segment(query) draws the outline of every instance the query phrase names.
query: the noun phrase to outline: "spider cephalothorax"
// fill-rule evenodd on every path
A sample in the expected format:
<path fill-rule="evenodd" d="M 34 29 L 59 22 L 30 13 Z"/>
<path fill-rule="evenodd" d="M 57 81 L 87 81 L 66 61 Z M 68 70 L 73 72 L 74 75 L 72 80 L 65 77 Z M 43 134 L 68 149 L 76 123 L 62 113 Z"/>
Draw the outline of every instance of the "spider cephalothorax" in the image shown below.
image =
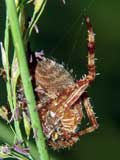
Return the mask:
<path fill-rule="evenodd" d="M 88 29 L 88 74 L 81 79 L 75 82 L 70 73 L 64 69 L 63 65 L 58 64 L 53 60 L 44 57 L 39 61 L 38 61 L 35 67 L 31 68 L 31 73 L 36 96 L 38 112 L 39 112 L 40 118 L 42 125 L 43 131 L 48 143 L 53 149 L 57 149 L 69 147 L 73 145 L 77 141 L 81 135 L 94 131 L 98 126 L 97 122 L 88 97 L 86 91 L 86 89 L 90 86 L 91 82 L 95 79 L 95 67 L 94 58 L 95 54 L 94 52 L 95 48 L 94 35 L 92 27 L 90 23 L 89 17 L 85 18 Z M 81 129 L 80 126 L 82 122 L 83 116 L 83 107 L 85 108 L 86 114 L 90 122 L 90 126 L 84 129 Z"/>

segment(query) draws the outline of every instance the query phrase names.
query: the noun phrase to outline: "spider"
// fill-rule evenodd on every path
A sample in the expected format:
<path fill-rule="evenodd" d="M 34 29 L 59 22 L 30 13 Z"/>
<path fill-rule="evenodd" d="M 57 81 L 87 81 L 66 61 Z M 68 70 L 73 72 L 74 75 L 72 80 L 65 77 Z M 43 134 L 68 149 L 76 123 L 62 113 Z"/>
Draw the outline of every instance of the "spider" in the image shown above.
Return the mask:
<path fill-rule="evenodd" d="M 42 124 L 43 132 L 47 140 L 49 146 L 55 149 L 69 148 L 78 141 L 79 137 L 85 134 L 93 131 L 98 128 L 98 124 L 88 96 L 86 90 L 91 84 L 94 80 L 96 75 L 95 66 L 95 45 L 94 34 L 92 26 L 90 22 L 90 17 L 85 17 L 86 24 L 88 29 L 88 74 L 81 79 L 75 82 L 72 77 L 70 73 L 66 70 L 63 65 L 59 64 L 54 60 L 49 59 L 44 57 L 36 63 L 35 68 L 32 64 L 30 70 L 32 76 L 32 80 L 35 92 L 38 110 L 40 118 Z M 84 116 L 83 110 L 85 111 L 90 123 L 90 126 L 83 129 L 81 129 L 82 123 Z"/>
<path fill-rule="evenodd" d="M 95 66 L 95 45 L 94 34 L 92 26 L 90 22 L 90 18 L 86 17 L 85 19 L 88 30 L 88 74 L 78 81 L 74 82 L 73 78 L 69 72 L 64 69 L 64 66 L 59 64 L 53 60 L 43 57 L 43 59 L 37 63 L 34 72 L 35 91 L 37 96 L 37 102 L 38 110 L 42 124 L 43 131 L 47 139 L 49 145 L 54 149 L 68 148 L 69 147 L 76 143 L 80 136 L 93 131 L 98 128 L 98 124 L 90 102 L 86 90 L 91 84 L 94 80 L 96 75 Z M 79 130 L 83 117 L 83 107 L 84 107 L 87 115 L 90 122 L 90 126 L 82 130 Z"/>

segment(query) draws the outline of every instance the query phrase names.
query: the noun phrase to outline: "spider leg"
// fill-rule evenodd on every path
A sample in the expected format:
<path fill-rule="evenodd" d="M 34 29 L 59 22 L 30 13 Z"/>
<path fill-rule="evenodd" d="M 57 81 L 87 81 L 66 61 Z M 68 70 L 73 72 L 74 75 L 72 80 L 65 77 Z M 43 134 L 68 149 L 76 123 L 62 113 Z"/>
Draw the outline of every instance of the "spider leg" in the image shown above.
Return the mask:
<path fill-rule="evenodd" d="M 88 83 L 86 82 L 90 83 L 89 84 L 94 81 L 96 75 L 95 58 L 95 34 L 94 34 L 92 26 L 90 22 L 90 18 L 89 17 L 85 17 L 86 24 L 88 29 L 88 75 L 84 76 L 83 79 L 78 81 L 77 83 L 80 84 L 84 82 Z"/>
<path fill-rule="evenodd" d="M 89 98 L 86 92 L 84 93 L 83 94 L 81 97 L 83 101 L 83 104 L 87 113 L 88 118 L 90 122 L 91 126 L 83 130 L 82 130 L 79 132 L 75 134 L 74 135 L 74 136 L 79 135 L 77 136 L 81 136 L 87 133 L 89 133 L 93 131 L 98 128 L 99 125 L 98 124 L 96 119 L 95 114 L 92 108 L 91 104 L 89 100 Z"/>
<path fill-rule="evenodd" d="M 82 83 L 78 86 L 77 84 L 76 87 L 73 92 L 69 95 L 67 99 L 64 103 L 64 106 L 65 104 L 67 108 L 67 106 L 70 107 L 71 106 L 78 100 L 88 87 L 89 85 L 87 81 L 87 83 L 85 82 L 86 83 Z"/>
<path fill-rule="evenodd" d="M 76 82 L 76 87 L 75 89 L 68 98 L 65 103 L 66 106 L 72 106 L 76 101 L 77 100 L 78 100 L 80 96 L 84 93 L 87 88 L 95 78 L 96 74 L 95 65 L 95 37 L 94 39 L 95 35 L 96 34 L 94 34 L 92 26 L 90 22 L 90 18 L 89 17 L 85 17 L 86 24 L 88 29 L 88 75 L 84 76 L 83 78 Z"/>

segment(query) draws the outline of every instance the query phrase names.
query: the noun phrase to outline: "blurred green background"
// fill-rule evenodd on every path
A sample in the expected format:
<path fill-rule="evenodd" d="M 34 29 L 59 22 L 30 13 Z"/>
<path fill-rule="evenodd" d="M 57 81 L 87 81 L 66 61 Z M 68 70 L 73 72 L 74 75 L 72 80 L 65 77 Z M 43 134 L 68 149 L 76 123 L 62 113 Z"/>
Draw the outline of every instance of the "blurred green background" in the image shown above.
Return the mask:
<path fill-rule="evenodd" d="M 118 0 L 74 0 L 66 0 L 66 5 L 63 5 L 62 0 L 51 0 L 53 1 L 48 1 L 47 5 L 38 23 L 39 34 L 32 33 L 31 41 L 31 46 L 32 50 L 44 50 L 46 56 L 56 58 L 59 63 L 64 62 L 66 67 L 74 70 L 74 74 L 79 78 L 85 73 L 87 72 L 87 39 L 87 34 L 86 25 L 84 24 L 83 15 L 86 14 L 90 16 L 94 30 L 96 34 L 96 57 L 99 59 L 96 61 L 97 71 L 101 73 L 100 76 L 97 76 L 95 81 L 92 86 L 88 88 L 89 95 L 91 98 L 91 102 L 94 107 L 98 121 L 100 126 L 98 130 L 90 134 L 80 137 L 80 141 L 72 148 L 70 150 L 56 151 L 50 151 L 51 156 L 55 160 L 63 160 L 67 159 L 72 160 L 86 160 L 90 159 L 95 160 L 107 160 L 120 159 L 120 106 L 119 102 L 120 96 L 120 55 L 120 1 Z M 4 33 L 4 23 L 5 13 L 4 2 L 5 1 L 1 0 L 0 9 L 0 41 L 4 40 L 3 39 Z M 0 123 L 0 141 L 8 140 L 8 142 L 12 141 L 9 134 L 10 134 L 3 124 L 4 123 Z M 5 100 L 5 94 L 4 90 L 2 86 L 4 82 L 0 81 L 0 102 L 2 105 Z"/>

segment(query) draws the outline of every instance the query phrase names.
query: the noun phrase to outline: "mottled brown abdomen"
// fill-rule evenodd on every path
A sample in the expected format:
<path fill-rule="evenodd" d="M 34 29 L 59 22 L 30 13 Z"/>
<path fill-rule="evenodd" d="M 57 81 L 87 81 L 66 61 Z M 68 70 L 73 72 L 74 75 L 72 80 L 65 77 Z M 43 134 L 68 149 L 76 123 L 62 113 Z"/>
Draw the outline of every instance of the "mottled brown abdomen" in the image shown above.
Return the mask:
<path fill-rule="evenodd" d="M 73 78 L 72 77 L 69 72 L 64 69 L 63 65 L 61 65 L 50 59 L 44 58 L 43 59 L 43 60 L 38 62 L 36 66 L 35 73 L 35 83 L 37 94 L 39 98 L 40 102 L 45 103 L 51 99 L 51 98 L 53 99 L 57 97 L 63 90 L 69 86 L 73 86 L 74 84 Z"/>

